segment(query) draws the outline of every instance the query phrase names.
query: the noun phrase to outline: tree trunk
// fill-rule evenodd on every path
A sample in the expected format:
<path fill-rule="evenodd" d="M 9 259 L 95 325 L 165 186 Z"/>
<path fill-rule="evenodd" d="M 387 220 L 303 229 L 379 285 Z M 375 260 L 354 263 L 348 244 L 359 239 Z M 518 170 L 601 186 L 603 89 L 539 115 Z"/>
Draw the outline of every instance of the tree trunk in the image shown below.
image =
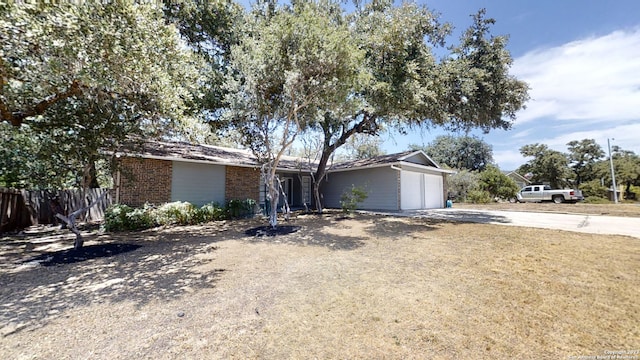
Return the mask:
<path fill-rule="evenodd" d="M 317 212 L 321 214 L 323 211 L 323 207 L 322 200 L 320 194 L 321 182 L 323 181 L 326 174 L 326 166 L 328 162 L 330 156 L 336 148 L 331 146 L 327 149 L 323 150 L 316 172 L 313 178 L 314 179 L 313 188 L 314 195 L 316 208 Z"/>
<path fill-rule="evenodd" d="M 95 160 L 90 160 L 88 164 L 84 166 L 82 177 L 82 182 L 81 186 L 83 189 L 92 188 L 100 188 L 97 178 L 97 171 L 95 163 Z"/>
<path fill-rule="evenodd" d="M 83 239 L 80 232 L 76 226 L 76 218 L 81 214 L 98 203 L 98 202 L 108 194 L 108 191 L 105 191 L 102 195 L 97 198 L 87 206 L 80 209 L 76 210 L 67 216 L 65 216 L 59 213 L 55 214 L 56 217 L 64 222 L 67 226 L 76 236 L 74 244 L 74 249 L 77 250 L 81 249 L 83 245 Z"/>
<path fill-rule="evenodd" d="M 320 191 L 320 186 L 319 182 L 315 181 L 314 180 L 313 186 L 313 190 L 314 198 L 316 206 L 316 209 L 318 213 L 322 214 L 323 210 L 323 207 L 321 202 Z"/>
<path fill-rule="evenodd" d="M 279 198 L 279 193 L 278 189 L 275 184 L 277 180 L 275 176 L 271 174 L 271 171 L 269 171 L 267 176 L 266 183 L 268 187 L 268 191 L 267 198 L 270 202 L 269 224 L 270 224 L 272 228 L 276 228 L 277 224 L 277 213 Z"/>
<path fill-rule="evenodd" d="M 329 125 L 322 126 L 324 134 L 324 138 L 323 151 L 314 178 L 314 196 L 316 200 L 316 208 L 319 213 L 322 213 L 323 208 L 320 197 L 320 185 L 326 174 L 326 166 L 330 157 L 340 146 L 344 145 L 349 138 L 357 133 L 365 133 L 371 135 L 376 135 L 380 129 L 379 125 L 376 122 L 378 116 L 364 112 L 354 117 L 355 119 L 362 115 L 362 119 L 351 127 L 345 126 L 340 137 L 336 139 L 332 145 L 331 140 L 332 134 Z"/>

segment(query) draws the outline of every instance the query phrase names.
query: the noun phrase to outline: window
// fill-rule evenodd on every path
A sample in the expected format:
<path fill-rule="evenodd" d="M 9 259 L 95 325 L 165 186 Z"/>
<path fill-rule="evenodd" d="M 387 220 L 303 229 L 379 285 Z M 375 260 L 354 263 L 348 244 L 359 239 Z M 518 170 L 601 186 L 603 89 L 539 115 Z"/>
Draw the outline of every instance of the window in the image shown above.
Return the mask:
<path fill-rule="evenodd" d="M 311 204 L 311 177 L 309 176 L 303 176 L 302 179 L 302 200 L 303 204 Z"/>

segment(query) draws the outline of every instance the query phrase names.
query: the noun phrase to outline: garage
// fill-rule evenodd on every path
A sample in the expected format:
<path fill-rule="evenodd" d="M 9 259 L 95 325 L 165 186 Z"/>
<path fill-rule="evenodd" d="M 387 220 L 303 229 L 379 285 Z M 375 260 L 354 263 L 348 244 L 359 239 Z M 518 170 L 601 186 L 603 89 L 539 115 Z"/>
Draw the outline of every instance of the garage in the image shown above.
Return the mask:
<path fill-rule="evenodd" d="M 332 169 L 328 170 L 323 188 L 323 196 L 326 207 L 340 207 L 341 195 L 355 186 L 363 188 L 368 194 L 368 198 L 359 205 L 359 209 L 372 210 L 409 210 L 443 208 L 445 201 L 445 180 L 447 175 L 454 173 L 452 170 L 442 169 L 422 151 L 408 151 L 400 153 L 384 155 L 366 159 L 361 159 L 332 165 Z"/>
<path fill-rule="evenodd" d="M 215 203 L 224 204 L 225 200 L 225 166 L 198 163 L 173 161 L 173 166 L 171 186 L 171 201 L 184 201 L 192 203 L 199 206 L 209 203 Z"/>
<path fill-rule="evenodd" d="M 401 191 L 401 210 L 414 210 L 419 209 L 442 208 L 444 204 L 443 191 L 443 177 L 439 174 L 433 174 L 402 170 L 400 174 Z"/>

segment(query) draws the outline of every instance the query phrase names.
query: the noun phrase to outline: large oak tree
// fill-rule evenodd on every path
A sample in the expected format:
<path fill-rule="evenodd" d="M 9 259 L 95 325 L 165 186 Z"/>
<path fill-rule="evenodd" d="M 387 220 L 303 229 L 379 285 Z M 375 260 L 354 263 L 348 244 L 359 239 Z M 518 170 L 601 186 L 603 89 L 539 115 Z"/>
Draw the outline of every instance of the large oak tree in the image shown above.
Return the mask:
<path fill-rule="evenodd" d="M 359 68 L 363 81 L 356 83 L 340 108 L 325 107 L 321 117 L 314 125 L 323 139 L 323 149 L 314 178 L 314 192 L 317 209 L 322 210 L 320 187 L 325 176 L 328 162 L 334 152 L 356 134 L 378 135 L 383 128 L 394 128 L 402 132 L 413 127 L 428 127 L 436 125 L 455 130 L 478 128 L 488 131 L 495 128 L 508 129 L 528 98 L 528 85 L 508 73 L 513 60 L 506 48 L 507 37 L 490 35 L 490 27 L 495 20 L 486 18 L 483 9 L 473 16 L 473 25 L 464 33 L 458 45 L 450 47 L 451 55 L 439 61 L 433 49 L 444 45 L 444 38 L 450 31 L 449 24 L 440 24 L 436 15 L 425 7 L 407 1 L 396 7 L 391 1 L 375 1 L 358 8 L 351 14 L 338 14 L 341 20 L 350 24 L 351 36 L 349 40 L 365 51 L 365 57 Z"/>
<path fill-rule="evenodd" d="M 410 145 L 411 148 L 422 150 L 438 164 L 447 166 L 454 169 L 466 169 L 472 171 L 482 171 L 489 165 L 493 164 L 493 157 L 492 146 L 476 136 L 461 136 L 443 135 L 438 137 L 425 146 Z"/>
<path fill-rule="evenodd" d="M 85 186 L 92 182 L 95 161 L 102 156 L 98 149 L 115 149 L 125 138 L 133 136 L 155 136 L 170 131 L 179 119 L 189 114 L 190 106 L 197 94 L 199 60 L 181 42 L 176 28 L 165 21 L 161 6 L 152 3 L 127 1 L 103 3 L 85 2 L 78 4 L 11 3 L 0 5 L 0 120 L 31 134 L 44 144 L 34 156 L 75 169 Z M 40 176 L 63 176 L 52 171 Z"/>
<path fill-rule="evenodd" d="M 226 82 L 227 108 L 217 125 L 225 129 L 233 128 L 240 132 L 243 145 L 251 149 L 263 165 L 263 177 L 268 189 L 267 198 L 271 203 L 270 224 L 276 227 L 280 185 L 276 170 L 281 159 L 298 135 L 313 125 L 324 107 L 338 108 L 350 94 L 358 77 L 363 54 L 350 39 L 349 25 L 333 15 L 340 8 L 332 4 L 300 1 L 288 6 L 257 8 L 246 16 L 245 27 L 237 45 L 231 47 L 230 63 L 233 69 Z"/>

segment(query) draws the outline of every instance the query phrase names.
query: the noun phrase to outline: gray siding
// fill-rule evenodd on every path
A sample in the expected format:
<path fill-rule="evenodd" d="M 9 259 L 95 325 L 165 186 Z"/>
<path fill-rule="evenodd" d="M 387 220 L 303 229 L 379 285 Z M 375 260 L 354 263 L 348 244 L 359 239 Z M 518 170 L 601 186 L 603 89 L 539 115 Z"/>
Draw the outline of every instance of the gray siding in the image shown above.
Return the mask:
<path fill-rule="evenodd" d="M 173 165 L 171 195 L 171 201 L 184 201 L 192 203 L 199 206 L 213 202 L 224 204 L 225 200 L 225 166 L 221 165 L 211 165 L 205 164 L 173 161 Z"/>
<path fill-rule="evenodd" d="M 352 184 L 356 186 L 363 186 L 368 192 L 368 198 L 360 205 L 359 209 L 380 210 L 398 210 L 398 171 L 387 167 L 375 168 L 329 173 L 322 187 L 324 206 L 328 208 L 340 208 L 340 197 L 345 190 L 351 189 Z"/>

